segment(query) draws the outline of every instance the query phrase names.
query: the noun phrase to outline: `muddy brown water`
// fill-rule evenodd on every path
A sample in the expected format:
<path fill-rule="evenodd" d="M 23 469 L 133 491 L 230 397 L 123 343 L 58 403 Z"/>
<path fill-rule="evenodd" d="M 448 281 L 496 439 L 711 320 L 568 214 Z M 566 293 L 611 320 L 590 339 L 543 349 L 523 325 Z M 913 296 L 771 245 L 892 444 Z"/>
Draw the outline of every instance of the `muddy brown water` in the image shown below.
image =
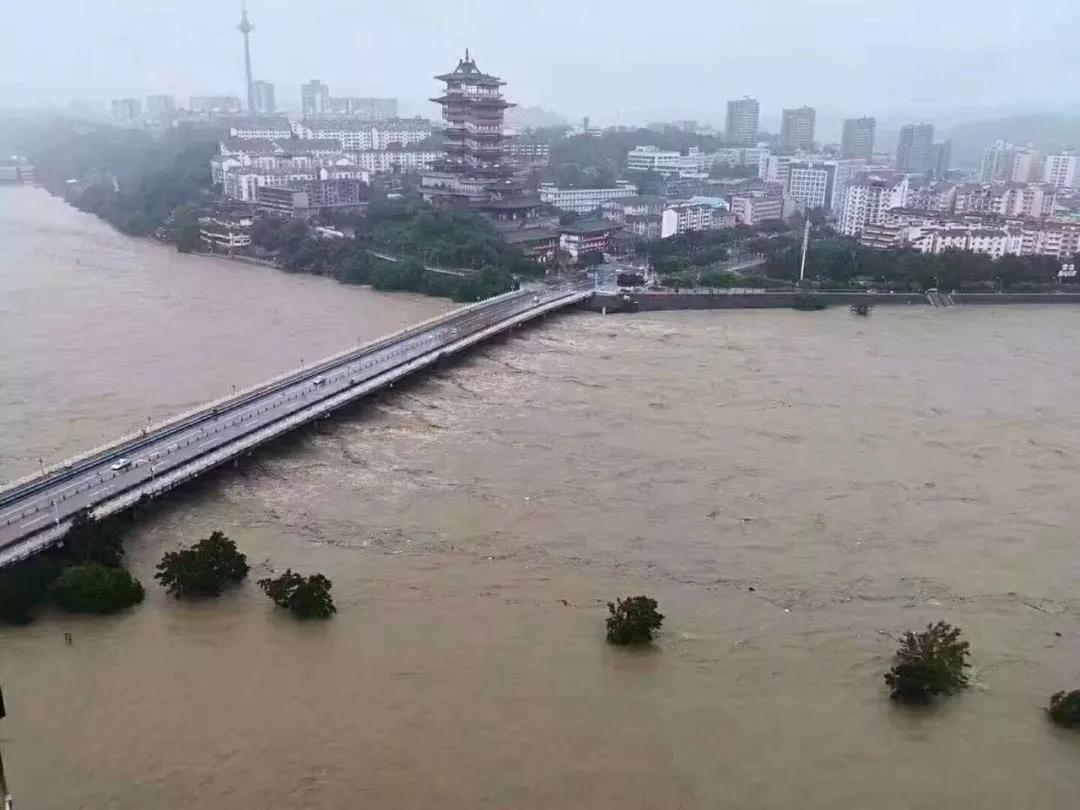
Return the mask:
<path fill-rule="evenodd" d="M 1079 312 L 1068 308 L 883 308 L 863 320 L 844 312 L 751 311 L 559 316 L 267 449 L 250 462 L 181 491 L 137 524 L 128 543 L 131 567 L 148 586 L 148 601 L 127 615 L 93 619 L 47 614 L 29 628 L 0 628 L 0 675 L 10 715 L 0 723 L 0 744 L 20 808 L 555 808 L 1074 808 L 1080 782 L 1080 738 L 1049 728 L 1040 708 L 1053 690 L 1080 687 L 1080 565 L 1075 492 L 1080 472 Z M 187 257 L 121 235 L 33 189 L 0 190 L 0 477 L 11 478 L 130 428 L 443 310 L 446 301 L 374 292 L 217 260 Z M 301 624 L 275 610 L 251 583 L 213 603 L 176 603 L 151 581 L 160 553 L 222 527 L 249 556 L 255 577 L 286 567 L 329 574 L 340 613 L 328 624 Z M 890 704 L 881 679 L 900 632 L 941 617 L 962 626 L 973 644 L 974 688 L 931 711 L 907 712 Z M 604 600 L 637 592 L 655 594 L 667 618 L 655 650 L 632 654 L 603 644 Z"/>

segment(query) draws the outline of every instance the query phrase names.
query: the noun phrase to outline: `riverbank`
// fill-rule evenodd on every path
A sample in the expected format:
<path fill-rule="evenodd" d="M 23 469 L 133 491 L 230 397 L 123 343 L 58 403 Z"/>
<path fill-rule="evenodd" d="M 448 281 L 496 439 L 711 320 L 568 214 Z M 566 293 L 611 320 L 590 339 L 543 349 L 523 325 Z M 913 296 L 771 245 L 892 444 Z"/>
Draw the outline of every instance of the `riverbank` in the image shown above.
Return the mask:
<path fill-rule="evenodd" d="M 809 300 L 832 306 L 847 307 L 856 304 L 870 304 L 874 306 L 932 306 L 925 293 L 870 294 L 863 292 L 739 292 L 735 293 L 687 292 L 651 292 L 601 293 L 583 303 L 581 307 L 598 312 L 697 310 L 726 309 L 787 309 L 795 307 L 797 302 Z M 1080 304 L 1080 293 L 952 293 L 951 298 L 955 305 Z"/>

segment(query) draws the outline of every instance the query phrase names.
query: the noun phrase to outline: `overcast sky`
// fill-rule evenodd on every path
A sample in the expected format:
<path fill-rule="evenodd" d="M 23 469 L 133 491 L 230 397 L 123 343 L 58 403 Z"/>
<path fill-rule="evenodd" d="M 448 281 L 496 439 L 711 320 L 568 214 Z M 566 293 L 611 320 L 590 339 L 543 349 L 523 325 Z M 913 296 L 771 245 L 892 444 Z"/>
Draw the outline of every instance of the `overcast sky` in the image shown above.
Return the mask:
<path fill-rule="evenodd" d="M 408 114 L 432 112 L 425 99 L 439 89 L 432 74 L 452 69 L 467 45 L 483 70 L 503 76 L 510 100 L 608 124 L 686 118 L 723 123 L 725 99 L 751 94 L 761 99 L 764 125 L 776 119 L 782 106 L 818 106 L 821 118 L 863 114 L 892 115 L 966 110 L 1075 107 L 1080 86 L 1080 0 L 681 0 L 249 0 L 254 75 L 275 82 L 279 103 L 298 104 L 299 82 L 315 77 L 328 82 L 333 95 L 397 95 Z M 165 91 L 185 100 L 191 94 L 243 94 L 243 69 L 238 0 L 1 0 L 5 32 L 0 53 L 0 104 L 65 103 L 74 98 L 100 99 Z"/>

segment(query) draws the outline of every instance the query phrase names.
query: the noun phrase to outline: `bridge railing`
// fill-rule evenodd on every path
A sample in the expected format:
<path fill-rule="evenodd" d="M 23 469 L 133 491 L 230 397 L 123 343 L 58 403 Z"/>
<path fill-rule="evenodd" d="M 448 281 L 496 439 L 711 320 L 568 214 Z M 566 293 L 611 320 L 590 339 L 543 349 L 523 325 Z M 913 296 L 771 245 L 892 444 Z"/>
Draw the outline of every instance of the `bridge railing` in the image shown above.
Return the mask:
<path fill-rule="evenodd" d="M 46 467 L 43 471 L 29 474 L 0 486 L 0 507 L 33 492 L 58 474 L 73 475 L 120 452 L 133 450 L 169 431 L 181 430 L 210 416 L 216 407 L 241 405 L 256 396 L 318 374 L 327 367 L 331 367 L 352 356 L 359 356 L 387 344 L 435 327 L 458 317 L 465 311 L 482 309 L 516 296 L 527 295 L 527 291 L 518 290 L 502 294 L 471 304 L 457 308 L 322 359 L 311 365 L 292 369 L 267 380 L 215 400 L 197 405 L 193 408 L 136 432 L 126 434 L 110 442 Z"/>

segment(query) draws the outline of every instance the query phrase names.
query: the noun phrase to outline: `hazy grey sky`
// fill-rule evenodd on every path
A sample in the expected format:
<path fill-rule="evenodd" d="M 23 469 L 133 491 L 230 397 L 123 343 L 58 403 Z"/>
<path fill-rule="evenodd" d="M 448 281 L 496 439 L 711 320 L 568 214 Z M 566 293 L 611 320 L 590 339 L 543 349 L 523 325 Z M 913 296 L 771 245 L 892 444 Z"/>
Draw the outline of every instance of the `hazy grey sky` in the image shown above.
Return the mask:
<path fill-rule="evenodd" d="M 279 102 L 297 103 L 300 82 L 315 77 L 327 81 L 334 95 L 397 95 L 408 113 L 430 113 L 425 99 L 438 90 L 431 74 L 451 69 L 467 45 L 483 69 L 503 76 L 510 100 L 609 123 L 685 118 L 722 123 L 724 100 L 748 93 L 761 98 L 764 123 L 774 120 L 782 106 L 813 104 L 826 116 L 934 112 L 953 107 L 1033 108 L 1075 105 L 1080 81 L 1076 34 L 1080 27 L 1080 0 L 684 0 L 250 0 L 254 74 L 276 83 Z M 73 98 L 101 99 L 166 91 L 184 99 L 191 94 L 243 93 L 239 0 L 5 0 L 0 4 L 7 32 L 0 50 L 0 104 L 65 103 Z"/>

